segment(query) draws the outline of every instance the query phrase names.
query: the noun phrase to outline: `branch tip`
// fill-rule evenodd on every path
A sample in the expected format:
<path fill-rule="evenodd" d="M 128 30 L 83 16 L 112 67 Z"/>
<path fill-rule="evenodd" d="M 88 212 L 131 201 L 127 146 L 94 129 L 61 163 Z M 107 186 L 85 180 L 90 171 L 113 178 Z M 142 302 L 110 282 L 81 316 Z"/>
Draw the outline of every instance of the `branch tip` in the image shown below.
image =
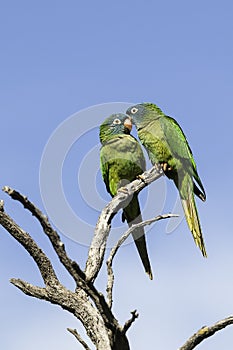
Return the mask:
<path fill-rule="evenodd" d="M 183 346 L 178 349 L 179 350 L 192 350 L 199 344 L 204 340 L 213 335 L 217 332 L 230 325 L 233 325 L 233 316 L 231 316 L 219 321 L 213 325 L 211 326 L 204 326 L 201 328 L 187 340 Z"/>
<path fill-rule="evenodd" d="M 3 212 L 4 210 L 4 200 L 0 200 L 0 211 Z"/>
<path fill-rule="evenodd" d="M 133 310 L 132 312 L 131 310 L 131 315 L 132 315 L 130 319 L 127 321 L 126 322 L 124 326 L 123 327 L 122 333 L 123 332 L 125 334 L 131 326 L 139 316 L 139 312 L 138 314 L 137 310 Z"/>
<path fill-rule="evenodd" d="M 86 350 L 91 350 L 87 344 L 82 338 L 80 334 L 78 333 L 76 329 L 67 328 L 67 332 L 68 330 L 73 336 L 74 334 L 74 336 L 84 348 Z"/>

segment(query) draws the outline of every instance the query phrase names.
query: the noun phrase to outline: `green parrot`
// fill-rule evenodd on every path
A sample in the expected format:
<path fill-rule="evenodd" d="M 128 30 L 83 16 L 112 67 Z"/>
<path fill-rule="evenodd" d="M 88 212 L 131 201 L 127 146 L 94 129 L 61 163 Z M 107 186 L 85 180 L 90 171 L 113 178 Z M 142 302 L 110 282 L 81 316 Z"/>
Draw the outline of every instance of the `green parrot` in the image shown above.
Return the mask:
<path fill-rule="evenodd" d="M 131 119 L 124 114 L 113 114 L 104 121 L 100 127 L 100 131 L 99 135 L 102 146 L 100 152 L 100 166 L 104 182 L 105 182 L 106 188 L 112 197 L 115 196 L 119 188 L 124 186 L 130 182 L 136 179 L 138 175 L 142 174 L 145 170 L 145 159 L 141 148 L 137 140 L 132 136 L 130 134 L 132 127 Z M 150 279 L 153 279 L 152 272 L 147 251 L 145 235 L 143 226 L 135 230 L 132 234 L 139 254 L 147 274 L 149 275 Z M 135 193 L 123 209 L 122 219 L 127 221 L 129 227 L 133 224 L 138 223 L 142 221 L 141 213 L 137 193 Z"/>
<path fill-rule="evenodd" d="M 176 120 L 164 114 L 159 107 L 151 103 L 142 103 L 131 107 L 127 110 L 126 114 L 131 117 L 137 129 L 139 138 L 141 142 L 147 151 L 152 164 L 161 164 L 165 174 L 168 178 L 173 180 L 179 192 L 187 223 L 192 234 L 196 244 L 200 249 L 204 257 L 207 257 L 206 251 L 195 201 L 194 194 L 198 196 L 202 201 L 206 201 L 206 196 L 205 191 L 197 171 L 196 163 L 195 163 L 192 152 L 190 148 L 185 135 Z"/>

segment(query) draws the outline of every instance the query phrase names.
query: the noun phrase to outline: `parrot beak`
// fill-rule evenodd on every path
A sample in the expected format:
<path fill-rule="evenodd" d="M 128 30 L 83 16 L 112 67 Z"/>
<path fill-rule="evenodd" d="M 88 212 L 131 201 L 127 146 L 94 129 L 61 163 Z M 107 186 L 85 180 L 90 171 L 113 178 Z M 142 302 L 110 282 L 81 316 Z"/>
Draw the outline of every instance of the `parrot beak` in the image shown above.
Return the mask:
<path fill-rule="evenodd" d="M 124 126 L 130 131 L 132 130 L 132 119 L 129 115 L 125 120 L 124 122 Z"/>

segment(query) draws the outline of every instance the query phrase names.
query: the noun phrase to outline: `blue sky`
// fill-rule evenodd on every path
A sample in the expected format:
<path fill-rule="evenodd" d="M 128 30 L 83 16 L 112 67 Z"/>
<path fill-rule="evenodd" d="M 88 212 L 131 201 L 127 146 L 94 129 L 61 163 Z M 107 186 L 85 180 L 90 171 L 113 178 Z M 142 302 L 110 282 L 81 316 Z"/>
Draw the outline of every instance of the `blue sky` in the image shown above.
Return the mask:
<path fill-rule="evenodd" d="M 154 282 L 149 281 L 144 273 L 132 243 L 122 247 L 115 261 L 116 282 L 114 292 L 114 312 L 122 323 L 127 319 L 131 310 L 137 308 L 141 316 L 129 332 L 129 340 L 134 350 L 145 348 L 176 349 L 197 329 L 232 314 L 233 305 L 232 254 L 233 241 L 231 212 L 232 204 L 232 148 L 233 28 L 233 5 L 231 1 L 197 1 L 193 3 L 185 1 L 120 1 L 113 3 L 106 1 L 47 1 L 33 2 L 23 0 L 2 3 L 0 13 L 0 43 L 1 47 L 0 64 L 0 105 L 1 127 L 0 131 L 2 155 L 1 170 L 1 186 L 10 185 L 25 194 L 42 209 L 43 207 L 39 183 L 40 163 L 44 148 L 54 130 L 72 115 L 93 105 L 112 102 L 154 102 L 181 124 L 190 142 L 207 195 L 207 203 L 197 202 L 206 243 L 208 259 L 204 260 L 196 247 L 184 222 L 171 234 L 166 234 L 166 221 L 155 226 L 148 235 L 149 252 L 154 273 Z M 1 309 L 1 348 L 11 349 L 17 346 L 18 350 L 32 348 L 83 349 L 66 331 L 66 326 L 81 329 L 80 324 L 69 314 L 52 305 L 26 297 L 9 283 L 10 277 L 18 277 L 39 285 L 41 280 L 35 266 L 20 246 L 1 229 L 0 259 Z M 73 210 L 77 209 L 86 216 L 85 205 L 78 195 L 77 174 L 81 160 L 80 149 L 83 155 L 98 143 L 98 129 L 94 128 L 81 145 L 74 143 L 64 165 L 63 180 L 67 198 Z M 35 220 L 18 205 L 2 194 L 6 209 L 36 240 L 52 258 L 59 274 L 64 282 L 72 288 L 72 283 L 62 270 Z M 233 340 L 233 328 L 228 328 L 200 345 L 200 349 L 230 348 Z M 87 248 L 62 236 L 70 255 L 84 266 Z M 166 180 L 167 197 L 163 212 L 170 211 L 177 194 L 171 183 Z M 92 179 L 90 173 L 86 184 L 95 183 L 104 202 L 109 199 L 98 174 Z M 96 285 L 104 290 L 105 273 L 104 269 Z M 86 120 L 78 113 L 80 127 L 85 127 Z M 90 220 L 94 221 L 97 210 L 91 214 Z M 155 189 L 155 183 L 148 191 Z"/>

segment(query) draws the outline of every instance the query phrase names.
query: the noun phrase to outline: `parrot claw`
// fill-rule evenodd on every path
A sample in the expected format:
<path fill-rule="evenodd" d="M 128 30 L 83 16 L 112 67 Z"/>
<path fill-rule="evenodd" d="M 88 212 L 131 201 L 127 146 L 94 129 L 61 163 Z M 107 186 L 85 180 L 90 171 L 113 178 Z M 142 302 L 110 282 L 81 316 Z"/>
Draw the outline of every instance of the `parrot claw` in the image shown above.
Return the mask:
<path fill-rule="evenodd" d="M 125 194 L 129 193 L 128 192 L 127 188 L 125 187 L 120 187 L 118 190 L 118 192 Z"/>
<path fill-rule="evenodd" d="M 136 178 L 139 179 L 145 183 L 145 179 L 143 175 L 137 175 Z"/>
<path fill-rule="evenodd" d="M 168 167 L 168 163 L 162 163 L 160 164 L 164 172 L 171 171 L 172 169 L 169 165 Z"/>

